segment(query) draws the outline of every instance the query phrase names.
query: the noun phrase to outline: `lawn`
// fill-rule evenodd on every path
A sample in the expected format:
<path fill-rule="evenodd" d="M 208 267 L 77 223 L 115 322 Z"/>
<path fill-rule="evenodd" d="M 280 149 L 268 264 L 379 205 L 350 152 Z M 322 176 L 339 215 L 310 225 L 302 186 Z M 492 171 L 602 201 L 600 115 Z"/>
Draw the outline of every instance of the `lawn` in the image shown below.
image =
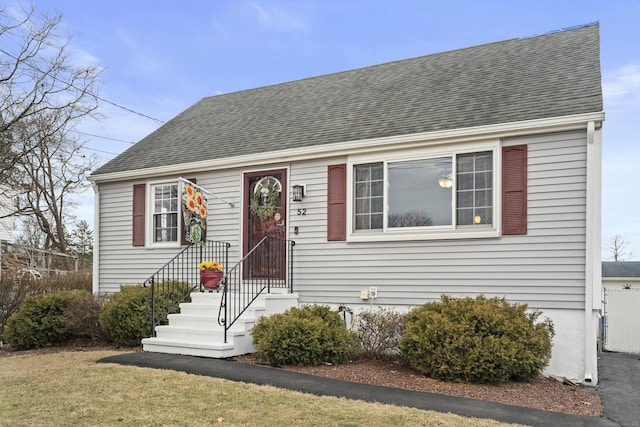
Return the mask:
<path fill-rule="evenodd" d="M 91 351 L 87 352 L 65 352 L 35 355 L 19 355 L 0 358 L 0 426 L 207 426 L 217 425 L 238 426 L 270 426 L 279 425 L 302 426 L 387 426 L 392 425 L 415 426 L 499 426 L 510 425 L 491 420 L 475 419 L 429 411 L 330 397 L 319 397 L 266 386 L 259 386 L 177 372 L 111 364 L 95 363 L 98 359 L 119 353 L 115 351 Z"/>

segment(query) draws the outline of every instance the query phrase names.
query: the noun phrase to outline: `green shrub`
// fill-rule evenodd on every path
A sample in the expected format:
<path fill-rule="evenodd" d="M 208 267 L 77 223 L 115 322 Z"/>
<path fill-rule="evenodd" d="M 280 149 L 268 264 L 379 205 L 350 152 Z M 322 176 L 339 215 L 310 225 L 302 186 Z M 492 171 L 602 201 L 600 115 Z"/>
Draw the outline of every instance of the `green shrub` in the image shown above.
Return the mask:
<path fill-rule="evenodd" d="M 53 293 L 64 290 L 85 290 L 91 293 L 92 287 L 92 279 L 90 274 L 82 273 L 72 273 L 51 277 L 35 278 L 28 274 L 13 274 L 3 271 L 0 281 L 0 335 L 3 333 L 4 327 L 11 315 L 18 312 L 25 298 L 31 295 L 39 295 Z"/>
<path fill-rule="evenodd" d="M 191 302 L 190 293 L 194 290 L 188 282 L 172 281 L 165 281 L 157 283 L 154 290 L 154 297 L 156 305 L 156 319 L 159 320 L 159 324 L 167 324 L 167 314 L 175 313 L 179 312 L 179 304 L 183 302 Z"/>
<path fill-rule="evenodd" d="M 143 338 L 151 336 L 151 312 L 150 308 L 151 288 L 140 285 L 126 285 L 121 287 L 121 291 L 110 298 L 100 312 L 99 321 L 100 325 L 110 338 L 123 345 L 130 346 L 138 346 Z M 188 283 L 175 281 L 167 281 L 155 284 L 154 293 L 156 317 L 160 324 L 166 323 L 166 313 L 179 313 L 179 302 L 190 302 L 190 293 L 192 289 Z"/>
<path fill-rule="evenodd" d="M 143 287 L 142 285 L 130 285 L 128 286 L 122 286 L 120 292 L 113 295 L 102 308 L 99 317 L 99 322 L 101 326 L 110 338 L 121 344 L 128 346 L 138 346 L 143 338 L 151 336 L 151 326 L 148 305 L 148 300 L 150 297 L 150 288 Z"/>
<path fill-rule="evenodd" d="M 3 338 L 13 349 L 20 350 L 44 347 L 51 344 L 56 344 L 66 341 L 71 335 L 65 325 L 65 312 L 74 299 L 84 296 L 87 292 L 77 290 L 75 291 L 63 291 L 42 295 L 33 295 L 25 298 L 20 310 L 9 318 L 3 333 Z"/>
<path fill-rule="evenodd" d="M 26 278 L 22 279 L 13 277 L 3 271 L 0 280 L 0 335 L 2 335 L 5 327 L 11 315 L 18 312 L 25 298 L 30 295 L 35 293 L 27 285 L 33 281 Z"/>
<path fill-rule="evenodd" d="M 540 311 L 527 312 L 527 304 L 511 305 L 503 299 L 483 297 L 456 299 L 443 295 L 440 301 L 426 304 L 411 311 L 407 323 L 404 337 L 400 341 L 401 353 L 412 367 L 419 372 L 433 378 L 443 380 L 459 380 L 480 383 L 514 381 L 529 381 L 535 379 L 547 365 L 551 354 L 553 326 L 549 319 L 542 323 L 537 322 Z"/>
<path fill-rule="evenodd" d="M 358 335 L 362 346 L 362 356 L 367 357 L 380 359 L 390 356 L 399 354 L 399 339 L 403 336 L 408 315 L 408 313 L 400 313 L 392 309 L 386 309 L 379 307 L 377 311 L 363 311 L 358 314 L 356 326 Z"/>
<path fill-rule="evenodd" d="M 286 365 L 318 365 L 322 363 L 341 363 L 359 352 L 359 341 L 357 335 L 347 330 L 340 315 L 326 306 L 312 305 L 299 308 L 291 308 L 283 313 L 260 318 L 252 330 L 253 342 L 260 357 L 270 363 Z"/>

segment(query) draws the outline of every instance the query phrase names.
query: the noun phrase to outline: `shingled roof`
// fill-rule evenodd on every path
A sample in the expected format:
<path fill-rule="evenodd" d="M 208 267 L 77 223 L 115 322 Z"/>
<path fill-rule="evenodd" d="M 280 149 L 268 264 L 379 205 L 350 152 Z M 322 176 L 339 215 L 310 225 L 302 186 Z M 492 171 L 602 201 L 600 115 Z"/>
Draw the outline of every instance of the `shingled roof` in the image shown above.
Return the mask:
<path fill-rule="evenodd" d="M 602 276 L 612 278 L 618 277 L 627 278 L 636 277 L 640 279 L 640 262 L 633 262 L 627 261 L 623 262 L 603 261 L 602 264 Z"/>
<path fill-rule="evenodd" d="M 508 40 L 279 84 L 204 98 L 168 122 L 123 153 L 95 171 L 93 175 L 142 169 L 167 165 L 334 143 L 562 116 L 603 111 L 599 57 L 599 25 L 590 25 L 533 37 Z"/>

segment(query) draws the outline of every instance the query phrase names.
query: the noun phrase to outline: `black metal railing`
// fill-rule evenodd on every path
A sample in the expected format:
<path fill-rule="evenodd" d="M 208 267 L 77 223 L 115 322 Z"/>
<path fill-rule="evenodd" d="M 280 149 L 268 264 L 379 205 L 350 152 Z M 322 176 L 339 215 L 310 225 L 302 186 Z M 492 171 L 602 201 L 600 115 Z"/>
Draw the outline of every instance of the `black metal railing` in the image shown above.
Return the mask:
<path fill-rule="evenodd" d="M 274 288 L 283 288 L 293 293 L 293 253 L 294 241 L 266 236 L 241 260 L 237 264 L 227 271 L 223 279 L 223 293 L 218 318 L 218 324 L 224 327 L 224 341 L 227 342 L 227 333 L 229 329 L 247 309 L 262 292 L 270 293 Z"/>
<path fill-rule="evenodd" d="M 228 255 L 230 244 L 226 242 L 214 241 L 206 241 L 204 245 L 192 244 L 186 247 L 144 282 L 143 286 L 152 288 L 148 305 L 150 312 L 150 317 L 152 336 L 156 336 L 155 326 L 167 323 L 168 314 L 178 312 L 179 304 L 188 300 L 191 292 L 197 289 L 202 291 L 199 272 L 199 263 L 203 261 L 218 261 L 226 271 L 228 264 Z"/>

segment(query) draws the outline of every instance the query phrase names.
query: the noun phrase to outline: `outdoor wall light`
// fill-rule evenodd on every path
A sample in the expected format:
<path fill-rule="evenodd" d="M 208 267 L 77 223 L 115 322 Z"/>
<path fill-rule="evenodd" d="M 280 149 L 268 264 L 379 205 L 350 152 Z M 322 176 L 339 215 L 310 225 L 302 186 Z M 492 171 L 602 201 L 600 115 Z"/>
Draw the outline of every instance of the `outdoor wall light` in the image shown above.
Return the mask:
<path fill-rule="evenodd" d="M 303 198 L 305 194 L 305 186 L 303 185 L 293 185 L 292 188 L 292 197 L 293 201 L 300 202 Z"/>

